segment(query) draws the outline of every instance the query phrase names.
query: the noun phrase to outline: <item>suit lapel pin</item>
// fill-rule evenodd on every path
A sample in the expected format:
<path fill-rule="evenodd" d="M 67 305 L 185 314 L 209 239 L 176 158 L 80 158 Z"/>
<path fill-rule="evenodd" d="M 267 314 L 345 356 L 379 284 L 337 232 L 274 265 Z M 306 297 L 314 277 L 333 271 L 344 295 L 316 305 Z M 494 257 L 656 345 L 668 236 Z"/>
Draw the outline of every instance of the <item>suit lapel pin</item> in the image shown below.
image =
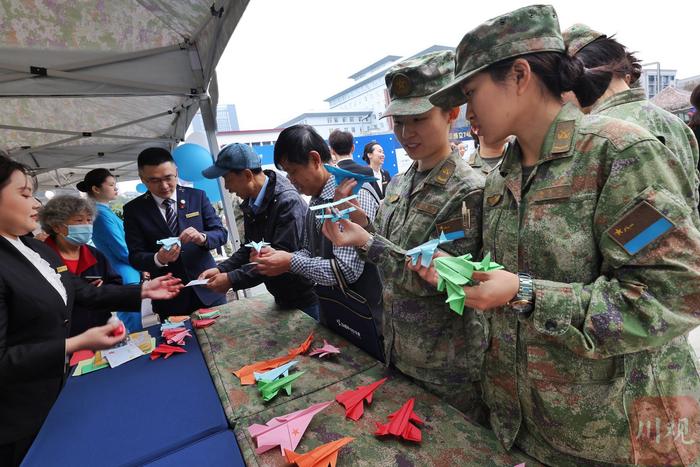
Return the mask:
<path fill-rule="evenodd" d="M 184 199 L 180 199 L 179 202 L 180 208 L 183 209 L 184 209 L 185 205 L 185 201 Z"/>

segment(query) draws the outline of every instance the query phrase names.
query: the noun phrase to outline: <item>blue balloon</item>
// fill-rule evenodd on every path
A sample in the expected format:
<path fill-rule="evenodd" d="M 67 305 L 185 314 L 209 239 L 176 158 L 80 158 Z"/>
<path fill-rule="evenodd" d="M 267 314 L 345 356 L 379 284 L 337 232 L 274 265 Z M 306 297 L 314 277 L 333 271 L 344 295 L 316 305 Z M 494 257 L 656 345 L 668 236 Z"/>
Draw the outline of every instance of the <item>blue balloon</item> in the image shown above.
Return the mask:
<path fill-rule="evenodd" d="M 215 202 L 221 201 L 221 193 L 220 193 L 218 181 L 214 179 L 208 179 L 204 178 L 201 180 L 194 182 L 194 187 L 201 190 L 205 191 L 210 202 L 214 203 Z"/>
<path fill-rule="evenodd" d="M 142 183 L 138 183 L 135 188 L 138 193 L 144 193 L 147 191 L 147 187 Z"/>
<path fill-rule="evenodd" d="M 197 144 L 186 143 L 179 146 L 173 151 L 172 155 L 178 168 L 179 175 L 182 179 L 193 182 L 201 181 L 205 179 L 201 172 L 213 164 L 212 156 L 208 150 Z"/>

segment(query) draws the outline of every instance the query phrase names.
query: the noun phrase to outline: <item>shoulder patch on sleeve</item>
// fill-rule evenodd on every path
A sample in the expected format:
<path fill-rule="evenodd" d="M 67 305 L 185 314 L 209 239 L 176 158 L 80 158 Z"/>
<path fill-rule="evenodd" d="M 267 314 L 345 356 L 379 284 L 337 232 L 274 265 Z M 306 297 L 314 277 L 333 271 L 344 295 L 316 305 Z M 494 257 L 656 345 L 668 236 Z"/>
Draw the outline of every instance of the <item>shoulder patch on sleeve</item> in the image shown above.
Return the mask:
<path fill-rule="evenodd" d="M 622 216 L 624 217 L 607 230 L 609 236 L 631 255 L 638 253 L 652 242 L 663 235 L 674 227 L 673 223 L 659 211 L 646 201 L 642 201 Z"/>

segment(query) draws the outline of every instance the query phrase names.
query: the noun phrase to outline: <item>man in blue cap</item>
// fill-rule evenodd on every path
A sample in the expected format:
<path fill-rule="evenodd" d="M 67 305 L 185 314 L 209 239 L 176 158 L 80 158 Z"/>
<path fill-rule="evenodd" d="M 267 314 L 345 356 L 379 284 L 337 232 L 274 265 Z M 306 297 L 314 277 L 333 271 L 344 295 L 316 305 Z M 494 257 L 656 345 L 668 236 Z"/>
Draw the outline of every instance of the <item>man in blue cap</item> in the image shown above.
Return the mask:
<path fill-rule="evenodd" d="M 318 302 L 310 281 L 298 275 L 287 273 L 274 277 L 261 276 L 256 270 L 255 265 L 249 263 L 251 247 L 244 245 L 253 242 L 268 242 L 274 249 L 292 252 L 301 249 L 303 228 L 308 207 L 297 191 L 285 177 L 279 176 L 274 170 L 262 170 L 260 157 L 246 144 L 234 143 L 224 147 L 219 153 L 215 164 L 201 172 L 208 179 L 223 177 L 226 189 L 244 200 L 241 205 L 244 218 L 245 239 L 240 248 L 227 260 L 201 274 L 199 279 L 209 279 L 208 288 L 217 292 L 225 292 L 229 289 L 239 290 L 253 287 L 262 283 L 275 298 L 276 303 L 283 308 L 297 308 L 318 319 Z"/>

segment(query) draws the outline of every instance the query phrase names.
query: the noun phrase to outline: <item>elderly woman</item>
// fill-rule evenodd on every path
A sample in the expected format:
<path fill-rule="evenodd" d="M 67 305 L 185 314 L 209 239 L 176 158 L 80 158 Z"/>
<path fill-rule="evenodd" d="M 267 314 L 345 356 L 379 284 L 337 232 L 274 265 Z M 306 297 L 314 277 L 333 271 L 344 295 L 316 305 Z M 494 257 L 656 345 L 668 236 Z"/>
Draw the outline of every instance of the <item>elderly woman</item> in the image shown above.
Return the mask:
<path fill-rule="evenodd" d="M 114 271 L 105 255 L 92 246 L 87 245 L 92 236 L 92 223 L 95 216 L 95 208 L 92 202 L 82 198 L 68 195 L 54 197 L 39 211 L 39 219 L 43 230 L 49 235 L 44 242 L 57 253 L 69 271 L 96 287 L 106 284 L 122 285 L 122 277 Z M 111 314 L 109 310 L 96 311 L 82 306 L 75 306 L 73 313 L 73 322 L 71 326 L 69 336 L 75 336 L 92 327 L 105 325 Z"/>

